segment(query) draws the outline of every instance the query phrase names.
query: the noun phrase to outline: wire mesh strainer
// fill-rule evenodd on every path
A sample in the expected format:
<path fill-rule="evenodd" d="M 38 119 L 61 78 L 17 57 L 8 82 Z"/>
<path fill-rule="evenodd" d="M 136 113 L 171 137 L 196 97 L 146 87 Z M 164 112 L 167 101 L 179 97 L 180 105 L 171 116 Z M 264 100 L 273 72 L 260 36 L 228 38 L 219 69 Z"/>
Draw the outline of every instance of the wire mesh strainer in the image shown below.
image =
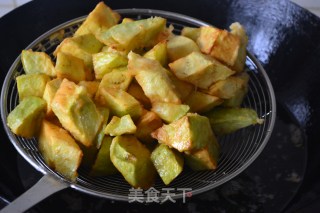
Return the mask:
<path fill-rule="evenodd" d="M 218 169 L 214 171 L 205 171 L 199 172 L 185 171 L 168 186 L 164 185 L 159 177 L 156 181 L 154 188 L 159 191 L 169 187 L 177 190 L 171 196 L 174 200 L 185 196 L 182 189 L 190 188 L 193 195 L 207 191 L 216 187 L 235 177 L 251 164 L 258 156 L 265 146 L 269 139 L 274 125 L 276 108 L 274 93 L 271 84 L 267 75 L 257 60 L 248 52 L 246 63 L 246 70 L 250 76 L 248 96 L 244 100 L 243 106 L 255 109 L 260 117 L 264 119 L 264 123 L 243 129 L 233 134 L 224 137 L 219 140 L 221 147 L 221 155 L 218 164 Z M 6 119 L 9 112 L 13 110 L 18 103 L 18 96 L 15 77 L 24 73 L 19 55 L 7 74 L 2 90 L 1 97 L 1 114 L 4 127 L 12 143 L 20 154 L 36 169 L 45 175 L 31 190 L 37 191 L 37 193 L 27 192 L 12 203 L 2 211 L 10 212 L 13 210 L 23 211 L 53 193 L 67 187 L 71 187 L 77 190 L 100 197 L 124 201 L 128 201 L 128 197 L 130 186 L 121 175 L 115 175 L 103 177 L 92 177 L 88 175 L 89 171 L 81 167 L 79 170 L 79 176 L 75 183 L 70 182 L 57 173 L 50 169 L 45 163 L 37 148 L 37 141 L 35 138 L 31 139 L 27 139 L 14 135 L 6 125 Z M 166 18 L 168 24 L 174 25 L 174 33 L 179 34 L 183 26 L 197 27 L 210 24 L 184 15 L 164 11 L 144 9 L 122 9 L 117 11 L 124 17 L 136 19 L 147 18 L 151 16 L 160 16 Z M 56 47 L 61 41 L 52 35 L 64 29 L 64 37 L 72 36 L 75 31 L 86 17 L 81 17 L 63 24 L 51 30 L 40 37 L 26 48 L 36 51 L 43 51 L 47 53 L 51 56 Z"/>

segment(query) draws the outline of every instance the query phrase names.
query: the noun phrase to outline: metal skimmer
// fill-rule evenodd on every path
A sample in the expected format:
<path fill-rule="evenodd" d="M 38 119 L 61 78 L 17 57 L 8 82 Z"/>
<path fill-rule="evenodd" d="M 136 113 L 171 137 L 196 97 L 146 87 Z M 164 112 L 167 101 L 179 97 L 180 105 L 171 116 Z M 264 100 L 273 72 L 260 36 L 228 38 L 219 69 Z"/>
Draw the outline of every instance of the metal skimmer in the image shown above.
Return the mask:
<path fill-rule="evenodd" d="M 275 98 L 272 86 L 268 77 L 260 63 L 248 52 L 246 63 L 246 71 L 250 74 L 249 90 L 243 106 L 255 109 L 260 117 L 264 119 L 264 123 L 243 129 L 235 133 L 219 139 L 221 146 L 221 154 L 217 171 L 207 171 L 199 172 L 185 171 L 168 186 L 164 185 L 159 177 L 156 181 L 154 188 L 160 191 L 164 188 L 168 187 L 177 189 L 182 188 L 191 188 L 193 195 L 207 191 L 216 187 L 228 181 L 236 176 L 248 167 L 259 155 L 269 140 L 274 125 L 276 114 L 276 107 Z M 35 168 L 44 174 L 44 177 L 32 188 L 4 209 L 3 212 L 24 211 L 51 194 L 64 188 L 70 187 L 82 192 L 105 198 L 124 201 L 128 201 L 128 197 L 130 186 L 121 175 L 117 175 L 102 177 L 92 177 L 88 175 L 88 171 L 84 168 L 79 168 L 79 177 L 75 183 L 70 182 L 60 175 L 49 168 L 45 163 L 41 155 L 38 151 L 36 138 L 27 139 L 14 135 L 6 125 L 6 119 L 9 112 L 13 110 L 18 103 L 18 95 L 16 85 L 15 77 L 24 73 L 19 55 L 13 64 L 8 73 L 3 86 L 1 96 L 1 113 L 3 125 L 12 143 L 20 154 Z M 175 28 L 174 33 L 179 34 L 183 26 L 197 27 L 210 24 L 190 17 L 175 13 L 157 10 L 143 9 L 122 9 L 117 11 L 124 17 L 136 19 L 147 18 L 151 16 L 160 16 L 167 19 L 168 24 L 172 24 Z M 64 29 L 64 37 L 72 36 L 76 30 L 86 17 L 80 17 L 56 27 L 40 37 L 26 48 L 38 51 L 44 51 L 51 56 L 56 47 L 61 41 L 52 35 Z M 180 191 L 175 191 L 174 199 L 182 198 L 185 195 Z"/>

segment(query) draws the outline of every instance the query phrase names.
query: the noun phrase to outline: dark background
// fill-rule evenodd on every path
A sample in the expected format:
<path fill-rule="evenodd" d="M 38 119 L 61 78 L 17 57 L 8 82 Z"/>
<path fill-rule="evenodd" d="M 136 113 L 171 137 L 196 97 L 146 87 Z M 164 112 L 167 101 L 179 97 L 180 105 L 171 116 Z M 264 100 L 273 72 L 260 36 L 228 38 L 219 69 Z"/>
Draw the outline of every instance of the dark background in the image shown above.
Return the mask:
<path fill-rule="evenodd" d="M 248 50 L 254 54 L 262 64 L 267 72 L 274 87 L 278 108 L 277 122 L 271 140 L 262 154 L 246 171 L 233 180 L 215 190 L 193 198 L 186 204 L 165 204 L 161 206 L 163 212 L 169 212 L 177 208 L 189 212 L 207 212 L 211 211 L 220 212 L 314 212 L 320 209 L 320 154 L 319 132 L 320 128 L 320 62 L 320 19 L 289 1 L 281 0 L 257 0 L 253 1 L 241 0 L 189 0 L 183 1 L 161 0 L 156 1 L 136 0 L 110 0 L 105 2 L 113 9 L 132 8 L 148 8 L 165 10 L 185 14 L 208 22 L 220 28 L 227 28 L 233 22 L 238 21 L 246 27 L 250 39 Z M 2 84 L 6 73 L 15 59 L 23 49 L 39 36 L 50 29 L 66 21 L 89 13 L 99 1 L 91 0 L 33 0 L 0 19 L 0 84 Z M 33 169 L 19 156 L 10 143 L 2 127 L 0 133 L 0 189 L 1 205 L 17 197 L 34 183 L 41 175 Z M 118 211 L 135 212 L 143 210 L 150 211 L 161 208 L 155 205 L 143 206 L 136 204 L 132 205 L 105 200 L 89 196 L 67 189 L 52 196 L 35 207 L 31 211 L 50 212 L 68 209 L 69 212 L 84 212 L 110 210 L 114 208 Z"/>

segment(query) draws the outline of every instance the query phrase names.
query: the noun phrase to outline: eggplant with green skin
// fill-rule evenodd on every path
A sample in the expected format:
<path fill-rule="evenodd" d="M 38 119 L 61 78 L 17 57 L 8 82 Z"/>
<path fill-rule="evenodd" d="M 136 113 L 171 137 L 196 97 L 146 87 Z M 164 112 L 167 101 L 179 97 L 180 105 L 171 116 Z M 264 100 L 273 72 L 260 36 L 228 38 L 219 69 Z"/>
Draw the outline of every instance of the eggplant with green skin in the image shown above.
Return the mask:
<path fill-rule="evenodd" d="M 194 150 L 196 149 L 200 149 L 206 146 L 209 141 L 213 140 L 214 135 L 213 134 L 208 118 L 204 116 L 199 115 L 195 113 L 189 113 L 178 120 L 177 120 L 167 125 L 164 125 L 160 128 L 152 132 L 151 136 L 156 139 L 157 139 L 159 143 L 162 143 L 174 148 L 181 152 Z"/>
<path fill-rule="evenodd" d="M 66 54 L 69 54 L 75 57 L 82 59 L 84 63 L 88 69 L 92 69 L 93 65 L 92 54 L 97 53 L 101 50 L 103 44 L 98 41 L 93 34 L 85 34 L 79 36 L 73 37 L 69 37 L 63 40 L 54 52 L 54 55 L 57 56 L 58 52 L 62 52 Z M 86 75 L 86 79 L 88 78 Z"/>
<path fill-rule="evenodd" d="M 115 174 L 118 172 L 111 161 L 110 156 L 110 148 L 112 141 L 112 137 L 108 136 L 105 136 L 102 142 L 101 146 L 99 150 L 96 158 L 91 170 L 90 175 L 95 176 L 103 176 Z"/>
<path fill-rule="evenodd" d="M 181 118 L 183 116 L 189 111 L 190 107 L 187 105 L 170 103 L 160 102 L 154 102 L 156 103 L 152 103 L 152 106 L 151 111 L 155 112 L 161 119 L 168 123 L 170 123 Z"/>
<path fill-rule="evenodd" d="M 130 185 L 136 188 L 146 189 L 152 186 L 155 179 L 156 171 L 150 158 L 150 152 L 136 137 L 129 135 L 116 136 L 112 141 L 110 149 L 110 156 L 111 160 L 114 165 L 123 176 Z"/>
<path fill-rule="evenodd" d="M 81 150 L 73 138 L 69 134 L 67 131 L 45 120 L 44 120 L 42 124 L 39 138 L 38 143 L 39 150 L 48 166 L 59 172 L 66 177 L 72 181 L 75 181 L 78 175 L 77 170 L 80 164 L 83 155 Z"/>
<path fill-rule="evenodd" d="M 113 69 L 118 68 L 124 66 L 126 66 L 128 62 L 128 59 L 124 56 L 119 53 L 111 52 L 100 52 L 92 55 L 94 70 L 96 79 L 101 79 L 103 78 L 105 74 L 112 72 Z"/>
<path fill-rule="evenodd" d="M 226 79 L 226 78 L 235 73 L 235 72 L 226 66 L 222 64 L 218 61 L 207 55 L 203 54 L 199 52 L 192 52 L 192 53 L 169 64 L 170 68 L 177 77 L 181 80 L 186 81 L 198 87 L 203 89 L 207 89 L 215 82 Z"/>
<path fill-rule="evenodd" d="M 188 96 L 185 102 L 185 104 L 189 106 L 191 112 L 197 112 L 199 113 L 208 111 L 215 107 L 219 105 L 223 102 L 223 100 L 215 96 L 214 96 L 197 91 L 194 91 Z"/>
<path fill-rule="evenodd" d="M 51 106 L 52 100 L 53 100 L 55 95 L 61 84 L 62 80 L 57 78 L 58 79 L 54 79 L 48 82 L 47 83 L 45 87 L 45 88 L 42 99 L 43 98 L 47 103 L 47 116 L 51 116 L 50 117 L 54 115 Z"/>
<path fill-rule="evenodd" d="M 66 54 L 62 52 L 58 52 L 57 54 L 56 65 L 55 67 L 58 79 L 62 79 L 67 78 L 67 79 L 76 83 L 77 83 L 86 79 L 86 68 L 84 63 L 83 60 L 68 54 Z"/>
<path fill-rule="evenodd" d="M 93 165 L 95 161 L 99 150 L 105 137 L 104 129 L 105 129 L 109 116 L 109 109 L 105 107 L 96 107 L 103 118 L 102 120 L 102 124 L 95 139 L 94 140 L 92 145 L 88 147 L 85 146 L 80 143 L 79 144 L 80 147 L 83 152 L 83 156 L 81 164 L 86 167 L 89 168 Z"/>
<path fill-rule="evenodd" d="M 46 109 L 46 102 L 42 99 L 38 97 L 30 96 L 25 98 L 18 104 L 14 110 L 10 112 L 7 118 L 7 124 L 13 133 L 23 137 L 30 138 L 36 136 L 40 129 L 41 123 L 45 115 Z"/>
<path fill-rule="evenodd" d="M 184 57 L 193 52 L 200 52 L 200 50 L 196 43 L 191 39 L 187 37 L 183 36 L 174 36 L 168 40 L 167 47 L 168 58 L 170 62 L 174 61 L 180 58 Z"/>
<path fill-rule="evenodd" d="M 150 50 L 144 54 L 144 57 L 155 60 L 159 61 L 159 62 L 164 68 L 167 64 L 167 42 L 165 41 L 161 42 L 160 42 L 156 45 Z"/>
<path fill-rule="evenodd" d="M 99 85 L 99 88 L 109 88 L 120 89 L 126 91 L 128 88 L 131 82 L 133 77 L 130 75 L 127 69 L 127 67 L 120 67 L 122 68 L 113 69 L 112 72 L 110 72 L 104 75 Z"/>
<path fill-rule="evenodd" d="M 159 144 L 153 151 L 151 154 L 151 160 L 163 182 L 167 185 L 171 183 L 182 171 L 183 170 L 184 160 L 182 154 L 180 153 L 176 150 L 169 148 L 167 145 L 163 144 Z"/>
<path fill-rule="evenodd" d="M 146 58 L 132 52 L 130 52 L 128 56 L 129 60 L 128 67 L 129 72 L 134 76 L 136 80 L 143 90 L 145 94 L 150 100 L 152 102 L 164 102 L 180 104 L 181 103 L 180 96 L 168 74 L 168 71 L 164 68 L 161 65 L 158 61 Z"/>
<path fill-rule="evenodd" d="M 86 146 L 91 146 L 99 130 L 103 118 L 97 109 L 94 103 L 89 96 L 85 89 L 81 86 L 79 86 L 72 82 L 64 79 L 55 95 L 51 105 L 53 112 L 57 116 L 63 127 L 71 133 L 73 137 Z"/>
<path fill-rule="evenodd" d="M 200 35 L 200 30 L 201 32 L 200 28 L 184 27 L 181 32 L 181 35 L 189 38 L 196 42 L 197 40 Z"/>
<path fill-rule="evenodd" d="M 208 141 L 207 145 L 203 148 L 195 150 L 191 150 L 193 151 L 187 153 L 187 152 L 184 153 L 186 165 L 195 171 L 208 170 L 214 170 L 217 168 L 220 151 L 220 146 L 215 136 L 214 136 L 211 141 Z"/>
<path fill-rule="evenodd" d="M 139 20 L 131 22 L 123 23 L 116 25 L 107 30 L 102 30 L 96 35 L 98 39 L 106 45 L 116 49 L 123 50 L 133 50 L 139 48 L 149 47 L 158 43 L 157 38 L 165 29 L 166 23 L 166 19 L 159 17 L 151 17 L 151 18 Z"/>
<path fill-rule="evenodd" d="M 99 88 L 99 89 L 95 97 L 96 102 L 101 105 L 109 108 L 111 114 L 120 117 L 129 114 L 133 120 L 137 119 L 141 116 L 143 109 L 142 105 L 135 98 L 125 91 L 118 89 L 110 88 L 106 88 L 102 87 L 104 88 Z"/>
<path fill-rule="evenodd" d="M 48 55 L 44 52 L 35 52 L 30 49 L 31 50 L 23 50 L 21 54 L 21 59 L 24 70 L 27 74 L 31 74 L 42 73 L 52 77 L 56 77 L 56 72 L 52 61 L 49 55 Z"/>
<path fill-rule="evenodd" d="M 163 123 L 160 117 L 155 113 L 151 111 L 146 111 L 139 119 L 136 124 L 137 128 L 135 135 L 139 140 L 147 144 L 150 143 L 151 143 L 155 140 L 151 137 L 151 133 L 155 130 L 159 128 L 163 125 Z"/>
<path fill-rule="evenodd" d="M 136 127 L 130 116 L 131 115 L 125 115 L 120 118 L 115 116 L 113 116 L 109 124 L 108 123 L 105 129 L 104 128 L 104 133 L 107 135 L 113 136 L 117 136 L 125 134 L 133 134 L 135 133 L 137 128 Z"/>
<path fill-rule="evenodd" d="M 19 96 L 19 100 L 22 101 L 25 97 L 32 96 L 43 97 L 44 92 L 47 82 L 49 82 L 51 78 L 47 75 L 42 73 L 37 73 L 35 74 L 31 74 L 21 75 L 16 78 L 18 92 Z"/>
<path fill-rule="evenodd" d="M 253 125 L 258 124 L 262 124 L 264 120 L 259 118 L 256 111 L 252 109 L 246 108 L 236 108 L 218 107 L 209 112 L 205 114 L 209 119 L 211 126 L 213 130 L 216 135 L 224 135 L 229 134 L 243 128 Z"/>

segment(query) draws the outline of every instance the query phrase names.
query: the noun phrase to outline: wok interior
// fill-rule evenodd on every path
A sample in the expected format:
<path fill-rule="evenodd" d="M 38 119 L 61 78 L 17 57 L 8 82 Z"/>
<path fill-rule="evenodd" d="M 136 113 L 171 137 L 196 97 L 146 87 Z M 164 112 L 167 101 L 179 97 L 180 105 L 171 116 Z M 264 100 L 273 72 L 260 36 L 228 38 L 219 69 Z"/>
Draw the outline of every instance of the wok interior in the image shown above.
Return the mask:
<path fill-rule="evenodd" d="M 234 177 L 246 168 L 259 154 L 266 144 L 271 131 L 273 127 L 275 113 L 274 104 L 274 96 L 264 72 L 259 66 L 257 61 L 249 54 L 246 61 L 246 71 L 250 74 L 249 90 L 247 96 L 244 101 L 243 107 L 252 108 L 257 111 L 259 117 L 265 120 L 263 124 L 249 127 L 241 130 L 235 133 L 219 139 L 221 147 L 221 155 L 218 164 L 218 169 L 215 171 L 192 172 L 186 168 L 169 186 L 164 185 L 159 177 L 153 187 L 160 192 L 165 188 L 171 188 L 175 189 L 173 198 L 180 198 L 184 196 L 182 191 L 177 189 L 187 189 L 192 190 L 193 195 L 212 189 L 218 186 Z M 71 187 L 90 194 L 102 197 L 118 200 L 128 200 L 129 190 L 131 187 L 120 174 L 102 177 L 93 177 L 89 176 L 89 172 L 86 168 L 80 167 L 79 172 L 79 177 L 75 183 L 71 183 Z M 126 10 L 117 10 L 122 16 L 137 19 L 146 18 L 152 16 L 161 16 L 167 19 L 167 24 L 172 24 L 175 28 L 174 33 L 179 34 L 183 26 L 199 27 L 201 25 L 206 25 L 206 23 L 176 14 L 159 11 L 124 9 Z M 11 134 L 10 138 L 25 159 L 34 165 L 40 170 L 56 175 L 63 179 L 61 175 L 48 168 L 39 152 L 38 152 L 36 139 L 27 139 Z M 65 33 L 64 37 L 72 36 L 84 18 L 79 18 L 55 29 L 44 35 L 28 47 L 36 51 L 46 51 L 53 59 L 53 52 L 60 41 L 51 37 L 53 33 L 63 29 Z M 8 80 L 4 88 L 6 89 L 2 112 L 5 113 L 4 117 L 7 117 L 8 113 L 17 105 L 19 100 L 16 86 L 15 77 L 23 73 L 22 65 L 19 59 L 9 72 Z"/>

